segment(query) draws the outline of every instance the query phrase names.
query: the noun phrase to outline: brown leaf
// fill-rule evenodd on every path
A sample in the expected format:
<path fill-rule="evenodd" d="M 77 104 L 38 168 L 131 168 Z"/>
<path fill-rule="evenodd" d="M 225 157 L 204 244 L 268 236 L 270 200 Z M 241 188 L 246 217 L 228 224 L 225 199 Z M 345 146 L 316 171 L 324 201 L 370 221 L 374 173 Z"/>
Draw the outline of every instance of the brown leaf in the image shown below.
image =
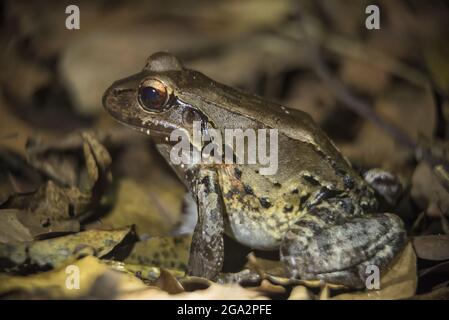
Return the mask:
<path fill-rule="evenodd" d="M 449 235 L 428 235 L 426 236 L 418 236 L 413 238 L 412 240 L 415 251 L 418 257 L 422 259 L 437 261 L 440 261 L 449 259 Z"/>
<path fill-rule="evenodd" d="M 132 231 L 131 227 L 122 229 L 109 231 L 103 230 L 93 230 L 81 232 L 76 234 L 28 243 L 6 244 L 0 244 L 0 256 L 3 262 L 0 269 L 15 270 L 20 267 L 27 267 L 30 265 L 36 265 L 40 267 L 48 266 L 57 267 L 63 264 L 68 260 L 87 255 L 93 255 L 99 257 L 106 255 L 126 237 Z"/>
<path fill-rule="evenodd" d="M 411 195 L 416 204 L 417 203 L 420 208 L 426 211 L 427 215 L 433 218 L 438 218 L 446 212 L 449 212 L 449 192 L 441 185 L 429 166 L 425 162 L 420 162 L 413 173 Z"/>
<path fill-rule="evenodd" d="M 79 231 L 79 220 L 88 216 L 99 203 L 102 194 L 110 178 L 110 173 L 109 169 L 111 160 L 107 151 L 91 134 L 84 133 L 70 136 L 55 145 L 35 145 L 28 150 L 34 166 L 62 184 L 49 180 L 38 188 L 35 192 L 23 194 L 16 194 L 10 197 L 7 208 L 19 209 L 27 214 L 22 214 L 22 223 L 31 229 L 34 237 L 42 236 L 57 232 Z M 84 160 L 85 164 L 84 169 L 78 169 L 78 160 Z M 81 159 L 78 159 L 80 148 L 83 150 Z M 83 174 L 84 170 L 88 173 Z"/>
<path fill-rule="evenodd" d="M 126 263 L 137 264 L 141 264 L 149 266 L 172 269 L 177 269 L 185 271 L 187 267 L 190 251 L 191 235 L 184 235 L 186 236 L 170 237 L 154 237 L 144 241 L 140 241 L 135 244 L 131 252 L 125 261 Z"/>
<path fill-rule="evenodd" d="M 112 228 L 116 228 L 131 224 L 135 224 L 137 234 L 144 239 L 150 237 L 167 235 L 172 230 L 181 211 L 183 195 L 185 191 L 181 188 L 165 186 L 156 185 L 151 181 L 146 184 L 139 183 L 127 178 L 118 181 L 114 206 L 110 212 L 101 219 L 103 224 Z"/>
<path fill-rule="evenodd" d="M 17 216 L 17 210 L 4 209 L 6 210 L 0 210 L 0 243 L 8 243 L 21 242 L 32 241 L 33 239 L 29 229 L 24 226 L 19 220 Z"/>
<path fill-rule="evenodd" d="M 96 257 L 88 256 L 77 261 L 71 261 L 53 270 L 37 274 L 25 276 L 11 276 L 0 273 L 0 294 L 4 295 L 9 293 L 16 297 L 55 299 L 91 298 L 108 299 L 115 297 L 118 294 L 123 294 L 129 291 L 141 290 L 146 288 L 142 281 L 132 276 L 109 269 L 106 265 L 102 264 Z M 75 290 L 70 288 L 66 285 L 68 277 L 71 273 L 66 271 L 68 266 L 77 267 L 79 271 L 79 289 Z"/>
<path fill-rule="evenodd" d="M 322 285 L 320 292 L 318 295 L 318 300 L 329 300 L 330 296 L 330 287 L 328 285 L 324 284 L 325 285 Z"/>
<path fill-rule="evenodd" d="M 265 259 L 258 257 L 252 252 L 247 256 L 248 262 L 246 267 L 253 269 L 257 272 L 263 277 L 270 275 L 277 277 L 286 277 L 285 269 L 281 261 L 277 260 L 273 260 Z"/>
<path fill-rule="evenodd" d="M 91 207 L 91 195 L 83 193 L 76 187 L 61 187 L 50 180 L 39 188 L 36 192 L 29 194 L 23 194 L 12 196 L 7 207 L 18 209 L 29 212 L 30 218 L 38 223 L 41 227 L 49 232 L 53 232 L 53 225 L 66 221 L 72 220 L 84 214 Z"/>
<path fill-rule="evenodd" d="M 159 277 L 154 284 L 156 286 L 169 293 L 170 294 L 177 294 L 185 291 L 181 283 L 169 272 L 161 268 L 161 272 Z"/>
<path fill-rule="evenodd" d="M 279 285 L 272 284 L 271 282 L 265 279 L 264 279 L 259 286 L 255 287 L 248 288 L 248 290 L 256 291 L 259 292 L 264 295 L 269 296 L 273 296 L 285 294 L 286 290 L 283 286 Z"/>
<path fill-rule="evenodd" d="M 248 300 L 252 299 L 263 300 L 269 299 L 259 292 L 246 289 L 236 284 L 228 284 L 224 285 L 216 284 L 212 284 L 209 288 L 202 290 L 198 290 L 194 292 L 188 292 L 172 295 L 159 289 L 150 288 L 150 289 L 127 293 L 118 297 L 119 299 L 156 300 L 234 300 Z"/>
<path fill-rule="evenodd" d="M 36 191 L 41 184 L 42 186 L 43 180 L 42 175 L 29 165 L 24 157 L 8 149 L 4 149 L 0 146 L 0 204 L 3 204 L 13 196 L 19 193 L 31 193 Z"/>
<path fill-rule="evenodd" d="M 131 274 L 143 280 L 146 280 L 152 283 L 158 280 L 161 274 L 161 268 L 145 265 L 139 264 L 135 264 L 127 263 L 119 261 L 103 259 L 102 262 L 106 264 L 115 270 Z M 177 279 L 185 280 L 185 272 L 177 270 L 171 269 L 164 269 L 165 271 L 170 273 Z M 184 286 L 183 282 L 180 283 Z"/>
<path fill-rule="evenodd" d="M 91 191 L 98 179 L 102 178 L 106 180 L 109 179 L 109 167 L 111 163 L 111 158 L 107 150 L 99 141 L 95 134 L 85 131 L 80 133 L 70 134 L 63 138 L 54 142 L 43 142 L 39 140 L 31 140 L 27 148 L 27 152 L 30 163 L 36 168 L 40 170 L 57 182 L 65 186 L 77 187 L 84 191 Z M 83 180 L 85 175 L 87 180 L 86 182 Z M 84 166 L 78 164 L 84 162 Z"/>
<path fill-rule="evenodd" d="M 21 242 L 31 241 L 37 239 L 44 237 L 42 236 L 48 237 L 52 235 L 60 233 L 75 232 L 80 231 L 80 223 L 76 220 L 49 220 L 51 219 L 50 215 L 42 220 L 40 216 L 26 210 L 10 209 L 0 209 L 0 220 L 4 220 L 1 228 L 6 236 L 0 243 Z M 30 236 L 24 236 L 24 232 Z M 0 239 L 2 238 L 0 230 Z"/>
<path fill-rule="evenodd" d="M 288 299 L 289 300 L 314 300 L 314 296 L 313 295 L 305 286 L 299 285 L 300 286 L 295 286 L 292 290 Z"/>

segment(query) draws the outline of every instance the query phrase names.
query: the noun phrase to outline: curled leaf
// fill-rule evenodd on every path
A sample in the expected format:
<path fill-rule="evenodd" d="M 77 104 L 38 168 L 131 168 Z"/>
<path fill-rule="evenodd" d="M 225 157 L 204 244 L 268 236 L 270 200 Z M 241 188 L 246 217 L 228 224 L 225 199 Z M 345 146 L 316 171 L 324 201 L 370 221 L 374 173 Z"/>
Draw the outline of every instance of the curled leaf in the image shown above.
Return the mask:
<path fill-rule="evenodd" d="M 440 261 L 449 259 L 449 235 L 428 235 L 426 236 L 418 236 L 413 238 L 412 240 L 415 251 L 418 257 L 422 259 L 437 261 Z"/>
<path fill-rule="evenodd" d="M 154 285 L 171 294 L 175 294 L 180 293 L 185 291 L 181 283 L 169 272 L 163 269 L 161 269 L 160 275 L 158 279 L 155 281 Z"/>
<path fill-rule="evenodd" d="M 91 230 L 70 235 L 28 243 L 8 244 L 0 244 L 0 265 L 1 269 L 12 271 L 35 265 L 39 267 L 46 267 L 50 266 L 54 268 L 63 264 L 68 260 L 75 259 L 87 255 L 91 255 L 99 257 L 105 256 L 129 234 L 131 233 L 131 227 L 122 229 L 109 231 L 103 230 Z"/>

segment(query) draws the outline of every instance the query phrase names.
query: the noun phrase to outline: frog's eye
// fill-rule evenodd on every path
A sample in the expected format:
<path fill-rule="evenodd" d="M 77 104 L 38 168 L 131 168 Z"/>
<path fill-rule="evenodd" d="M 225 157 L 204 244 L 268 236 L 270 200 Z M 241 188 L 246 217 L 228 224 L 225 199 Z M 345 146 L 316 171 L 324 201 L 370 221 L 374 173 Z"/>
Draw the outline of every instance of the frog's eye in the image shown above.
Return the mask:
<path fill-rule="evenodd" d="M 138 99 L 141 106 L 146 110 L 156 112 L 163 111 L 166 106 L 169 96 L 166 86 L 161 81 L 154 79 L 147 79 L 140 84 L 138 91 Z"/>

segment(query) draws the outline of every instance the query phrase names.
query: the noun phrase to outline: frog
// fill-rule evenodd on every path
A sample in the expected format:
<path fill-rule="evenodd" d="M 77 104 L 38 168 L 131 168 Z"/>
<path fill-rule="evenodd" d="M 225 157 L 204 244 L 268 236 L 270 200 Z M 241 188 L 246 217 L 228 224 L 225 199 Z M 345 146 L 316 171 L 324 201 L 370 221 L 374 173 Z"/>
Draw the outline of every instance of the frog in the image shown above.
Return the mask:
<path fill-rule="evenodd" d="M 128 77 L 116 81 L 105 91 L 102 102 L 105 109 L 118 122 L 151 136 L 158 150 L 190 192 L 197 203 L 198 219 L 193 232 L 187 274 L 215 280 L 221 273 L 224 261 L 225 235 L 254 250 L 276 251 L 288 277 L 292 279 L 317 280 L 358 288 L 365 287 L 368 267 L 375 265 L 382 273 L 390 266 L 406 244 L 407 237 L 403 222 L 398 216 L 387 212 L 377 212 L 379 198 L 374 189 L 352 166 L 332 141 L 308 114 L 296 108 L 290 108 L 213 80 L 202 73 L 188 68 L 171 53 L 159 52 L 150 55 L 141 71 Z M 188 165 L 171 162 L 170 152 L 174 144 L 169 138 L 172 130 L 183 130 L 191 135 L 196 120 L 203 131 L 213 129 L 221 132 L 228 128 L 253 129 L 276 129 L 278 133 L 278 170 L 272 175 L 261 174 L 261 164 L 229 163 L 197 163 Z M 190 140 L 193 148 L 202 148 Z"/>

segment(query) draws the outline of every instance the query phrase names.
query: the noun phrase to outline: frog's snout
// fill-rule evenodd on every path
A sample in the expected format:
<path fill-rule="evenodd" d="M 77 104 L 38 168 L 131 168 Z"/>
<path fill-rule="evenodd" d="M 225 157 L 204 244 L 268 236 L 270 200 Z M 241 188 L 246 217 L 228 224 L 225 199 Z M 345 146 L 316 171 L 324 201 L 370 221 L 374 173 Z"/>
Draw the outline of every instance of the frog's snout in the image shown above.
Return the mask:
<path fill-rule="evenodd" d="M 105 109 L 108 109 L 108 97 L 112 94 L 113 86 L 113 85 L 109 87 L 108 87 L 104 93 L 103 92 L 102 100 L 102 104 Z"/>
<path fill-rule="evenodd" d="M 135 89 L 123 85 L 119 82 L 114 82 L 111 86 L 107 88 L 102 97 L 102 102 L 103 106 L 107 112 L 115 118 L 118 119 L 122 118 L 124 112 L 122 106 L 129 106 L 134 99 L 131 98 L 135 96 Z"/>
<path fill-rule="evenodd" d="M 114 83 L 109 87 L 107 88 L 102 97 L 102 103 L 104 108 L 110 113 L 112 113 L 113 109 L 117 106 L 117 100 L 119 97 L 122 90 L 118 86 L 117 88 L 116 83 Z"/>
<path fill-rule="evenodd" d="M 140 73 L 117 81 L 116 81 L 109 86 L 104 93 L 102 99 L 102 103 L 105 109 L 110 110 L 116 108 L 120 108 L 120 106 L 129 106 L 135 96 L 140 80 L 142 77 Z"/>

